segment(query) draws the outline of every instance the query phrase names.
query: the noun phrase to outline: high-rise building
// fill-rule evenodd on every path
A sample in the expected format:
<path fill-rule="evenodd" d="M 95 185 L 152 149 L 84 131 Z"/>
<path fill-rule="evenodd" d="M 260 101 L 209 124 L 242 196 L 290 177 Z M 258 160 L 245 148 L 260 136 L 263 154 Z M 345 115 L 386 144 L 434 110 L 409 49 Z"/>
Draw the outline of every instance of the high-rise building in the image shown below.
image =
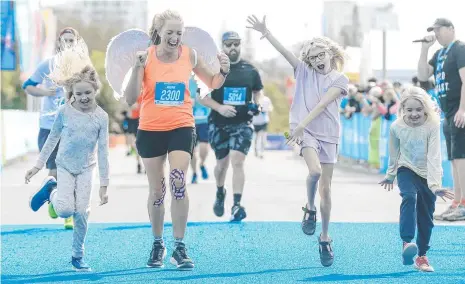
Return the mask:
<path fill-rule="evenodd" d="M 120 24 L 122 29 L 137 28 L 147 30 L 148 26 L 148 17 L 147 13 L 148 7 L 148 0 L 118 1 L 119 0 L 111 1 L 93 0 L 91 1 L 75 1 L 54 7 L 59 13 L 57 14 L 78 18 L 86 25 L 97 22 L 117 23 Z"/>
<path fill-rule="evenodd" d="M 245 32 L 245 36 L 242 42 L 242 48 L 243 58 L 249 60 L 249 61 L 253 61 L 255 57 L 255 49 L 252 34 L 252 30 L 248 28 Z"/>

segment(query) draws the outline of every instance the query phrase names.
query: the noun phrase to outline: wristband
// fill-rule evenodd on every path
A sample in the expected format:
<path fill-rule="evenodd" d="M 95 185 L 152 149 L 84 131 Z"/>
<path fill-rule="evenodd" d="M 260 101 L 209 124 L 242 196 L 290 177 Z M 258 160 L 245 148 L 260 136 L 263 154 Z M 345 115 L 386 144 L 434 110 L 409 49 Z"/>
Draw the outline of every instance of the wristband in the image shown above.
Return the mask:
<path fill-rule="evenodd" d="M 270 34 L 270 31 L 268 30 L 264 33 L 263 33 L 261 38 L 259 39 L 262 40 L 263 39 Z"/>

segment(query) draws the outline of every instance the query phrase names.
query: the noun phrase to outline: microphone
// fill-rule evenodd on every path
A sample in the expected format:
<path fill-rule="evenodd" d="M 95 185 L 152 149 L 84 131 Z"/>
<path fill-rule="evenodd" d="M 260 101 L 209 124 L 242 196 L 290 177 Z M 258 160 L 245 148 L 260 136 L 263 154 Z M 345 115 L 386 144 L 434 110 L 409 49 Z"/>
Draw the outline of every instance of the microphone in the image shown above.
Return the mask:
<path fill-rule="evenodd" d="M 420 39 L 418 40 L 414 40 L 411 42 L 416 43 L 424 43 L 431 42 L 425 39 Z"/>

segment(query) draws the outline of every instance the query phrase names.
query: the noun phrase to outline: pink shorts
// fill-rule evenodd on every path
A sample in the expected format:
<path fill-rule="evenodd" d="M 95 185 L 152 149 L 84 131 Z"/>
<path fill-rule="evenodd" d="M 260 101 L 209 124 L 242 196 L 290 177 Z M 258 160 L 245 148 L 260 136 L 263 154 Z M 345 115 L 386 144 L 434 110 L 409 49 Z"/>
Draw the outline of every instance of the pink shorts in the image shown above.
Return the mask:
<path fill-rule="evenodd" d="M 302 150 L 305 148 L 313 148 L 317 153 L 319 157 L 320 163 L 329 164 L 333 164 L 337 163 L 338 155 L 338 144 L 330 143 L 318 140 L 310 134 L 304 131 L 303 140 L 301 146 L 301 150 L 300 154 L 302 157 Z"/>

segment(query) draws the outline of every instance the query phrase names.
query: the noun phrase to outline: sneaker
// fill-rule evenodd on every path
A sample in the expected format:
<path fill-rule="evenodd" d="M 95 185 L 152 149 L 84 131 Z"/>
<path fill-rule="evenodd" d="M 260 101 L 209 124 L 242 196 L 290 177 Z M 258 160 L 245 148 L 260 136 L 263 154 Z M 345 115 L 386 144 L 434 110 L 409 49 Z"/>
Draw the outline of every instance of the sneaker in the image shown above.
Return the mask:
<path fill-rule="evenodd" d="M 192 180 L 191 183 L 193 184 L 197 184 L 197 178 L 198 178 L 196 173 L 195 172 L 192 176 Z"/>
<path fill-rule="evenodd" d="M 31 198 L 30 201 L 30 208 L 35 212 L 39 210 L 45 202 L 49 201 L 50 195 L 52 191 L 56 186 L 57 184 L 56 179 L 52 176 L 48 176 L 43 182 L 42 186 L 39 189 Z"/>
<path fill-rule="evenodd" d="M 416 244 L 415 243 L 411 243 L 403 242 L 403 246 L 402 255 L 403 265 L 410 265 L 414 264 L 414 258 L 418 252 L 418 248 Z"/>
<path fill-rule="evenodd" d="M 82 258 L 76 258 L 72 257 L 72 259 L 71 263 L 73 267 L 73 270 L 80 272 L 90 272 L 91 270 L 90 266 L 87 264 L 85 262 Z"/>
<path fill-rule="evenodd" d="M 230 220 L 233 222 L 240 222 L 241 220 L 245 219 L 247 215 L 243 206 L 238 205 L 234 205 L 231 210 L 231 216 Z"/>
<path fill-rule="evenodd" d="M 425 256 L 420 256 L 422 257 L 418 257 L 415 261 L 415 268 L 421 271 L 426 272 L 434 272 L 434 268 L 430 265 L 427 257 Z"/>
<path fill-rule="evenodd" d="M 218 217 L 222 217 L 224 214 L 224 204 L 226 193 L 226 189 L 224 189 L 223 193 L 216 192 L 216 199 L 214 205 L 214 214 Z"/>
<path fill-rule="evenodd" d="M 187 254 L 187 249 L 185 248 L 185 244 L 180 243 L 182 244 L 177 245 L 177 246 L 173 252 L 172 256 L 170 260 L 170 263 L 176 266 L 178 269 L 183 270 L 190 270 L 194 268 L 194 264 Z"/>
<path fill-rule="evenodd" d="M 307 235 L 314 235 L 316 229 L 316 225 L 317 217 L 316 219 L 317 211 L 310 210 L 305 207 L 301 207 L 304 212 L 304 214 L 303 219 L 301 225 L 302 231 Z"/>
<path fill-rule="evenodd" d="M 156 268 L 160 268 L 164 267 L 164 259 L 166 256 L 166 249 L 162 242 L 158 241 L 154 241 L 152 249 L 150 255 L 150 257 L 147 263 L 147 267 Z"/>
<path fill-rule="evenodd" d="M 458 207 L 453 210 L 450 214 L 446 215 L 443 216 L 443 220 L 450 221 L 461 221 L 465 220 L 465 206 L 463 205 L 459 205 Z"/>
<path fill-rule="evenodd" d="M 209 177 L 208 173 L 205 167 L 206 166 L 200 166 L 200 168 L 202 175 L 202 179 L 207 180 Z"/>
<path fill-rule="evenodd" d="M 445 211 L 439 214 L 434 215 L 434 219 L 437 220 L 444 220 L 444 216 L 451 214 L 455 209 L 457 207 L 453 207 L 451 204 Z"/>
<path fill-rule="evenodd" d="M 325 267 L 328 267 L 332 265 L 334 261 L 334 253 L 332 247 L 332 240 L 328 241 L 321 241 L 321 234 L 318 238 L 319 246 L 319 251 L 321 264 Z"/>
<path fill-rule="evenodd" d="M 73 221 L 73 217 L 68 217 L 70 218 L 65 218 L 64 224 L 64 228 L 68 230 L 72 230 L 74 225 Z"/>
<path fill-rule="evenodd" d="M 137 173 L 140 174 L 142 173 L 141 169 L 141 165 L 139 164 L 137 164 Z"/>
<path fill-rule="evenodd" d="M 53 219 L 59 218 L 58 217 L 58 216 L 55 210 L 54 209 L 53 205 L 50 201 L 48 205 L 48 210 L 49 216 Z"/>

